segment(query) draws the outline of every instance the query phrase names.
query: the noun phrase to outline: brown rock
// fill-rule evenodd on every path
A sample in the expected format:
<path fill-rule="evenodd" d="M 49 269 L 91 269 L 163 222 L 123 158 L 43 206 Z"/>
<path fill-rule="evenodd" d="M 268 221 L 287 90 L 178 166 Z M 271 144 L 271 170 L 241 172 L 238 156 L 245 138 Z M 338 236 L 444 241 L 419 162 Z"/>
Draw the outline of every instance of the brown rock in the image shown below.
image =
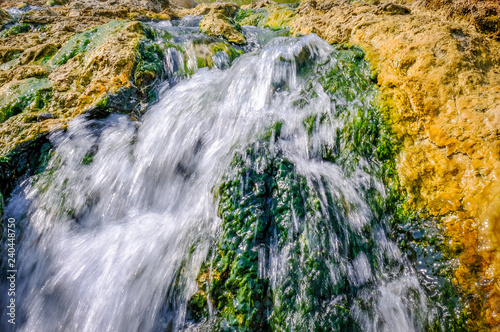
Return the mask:
<path fill-rule="evenodd" d="M 223 13 L 217 12 L 210 12 L 204 16 L 199 25 L 200 31 L 205 33 L 208 35 L 216 37 L 223 37 L 229 41 L 238 44 L 246 44 L 246 40 L 243 34 L 238 30 L 236 26 L 230 23 L 228 18 Z"/>
<path fill-rule="evenodd" d="M 193 0 L 170 0 L 170 4 L 174 7 L 181 8 L 187 8 L 187 9 L 196 7 L 198 4 Z"/>
<path fill-rule="evenodd" d="M 60 46 L 50 43 L 42 44 L 34 46 L 25 50 L 22 54 L 18 62 L 22 65 L 35 61 L 47 56 L 50 56 L 56 53 L 59 47 Z"/>
<path fill-rule="evenodd" d="M 239 7 L 238 5 L 233 3 L 227 2 L 214 2 L 216 3 L 205 4 L 201 4 L 192 10 L 189 14 L 196 16 L 202 15 L 206 15 L 211 12 L 218 13 L 222 14 L 227 17 L 231 17 L 235 14 Z"/>
<path fill-rule="evenodd" d="M 212 3 L 210 4 L 202 4 L 191 10 L 182 12 L 182 16 L 188 15 L 190 14 L 196 16 L 205 15 L 200 24 L 200 31 L 205 33 L 208 35 L 216 37 L 223 37 L 232 42 L 239 44 L 246 44 L 246 40 L 239 27 L 231 22 L 231 19 L 239 8 L 236 4 L 230 3 Z"/>
<path fill-rule="evenodd" d="M 378 8 L 375 13 L 377 14 L 396 15 L 406 15 L 411 13 L 410 9 L 404 6 L 397 4 L 389 2 L 388 2 L 378 6 Z"/>
<path fill-rule="evenodd" d="M 111 9 L 116 6 L 121 6 L 136 9 L 141 9 L 156 12 L 160 12 L 164 10 L 169 7 L 169 0 L 104 0 L 100 0 L 97 4 L 95 0 L 73 0 L 68 4 L 72 8 L 79 9 L 88 8 Z"/>
<path fill-rule="evenodd" d="M 259 9 L 268 7 L 276 4 L 276 2 L 271 0 L 254 0 L 256 1 L 252 1 L 250 4 L 241 6 L 242 9 Z"/>

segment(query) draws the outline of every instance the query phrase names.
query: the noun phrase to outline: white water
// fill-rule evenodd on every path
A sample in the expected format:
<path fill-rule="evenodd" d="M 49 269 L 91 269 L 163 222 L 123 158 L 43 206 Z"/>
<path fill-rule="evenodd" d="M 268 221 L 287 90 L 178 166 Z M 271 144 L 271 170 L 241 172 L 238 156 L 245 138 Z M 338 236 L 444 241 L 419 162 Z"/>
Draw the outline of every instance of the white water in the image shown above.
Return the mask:
<path fill-rule="evenodd" d="M 371 211 L 360 193 L 366 186 L 373 186 L 383 193 L 383 185 L 360 169 L 348 178 L 335 164 L 316 162 L 308 157 L 319 141 L 333 142 L 336 122 L 317 132 L 311 146 L 308 142 L 302 119 L 309 115 L 335 112 L 335 107 L 319 85 L 315 89 L 319 96 L 312 105 L 300 109 L 293 105 L 305 83 L 297 74 L 295 57 L 307 48 L 315 59 L 324 59 L 334 50 L 314 34 L 300 39 L 276 38 L 263 50 L 241 56 L 227 70 L 205 69 L 162 93 L 159 102 L 152 106 L 141 122 L 131 122 L 126 115 L 113 115 L 105 120 L 88 120 L 82 117 L 73 121 L 66 132 L 52 135 L 55 154 L 46 173 L 18 188 L 4 215 L 16 218 L 23 235 L 19 236 L 18 275 L 18 318 L 15 331 L 157 331 L 182 329 L 185 323 L 187 301 L 197 290 L 196 277 L 210 247 L 217 239 L 220 223 L 213 191 L 222 181 L 236 152 L 241 152 L 276 121 L 283 121 L 282 140 L 274 144 L 296 165 L 297 172 L 310 180 L 325 178 L 340 200 L 350 207 L 342 217 L 355 229 L 361 229 L 371 219 Z M 372 302 L 371 313 L 353 304 L 350 316 L 366 331 L 410 331 L 421 328 L 427 312 L 426 300 L 414 274 L 407 266 L 395 244 L 389 241 L 382 229 L 372 230 L 382 253 L 401 263 L 406 272 L 397 277 L 385 276 L 383 271 L 372 271 L 365 255 L 360 253 L 355 260 L 339 259 L 342 263 L 331 267 L 331 280 L 347 275 L 354 286 L 369 284 L 358 296 Z M 274 288 L 278 288 L 287 268 L 287 250 L 271 254 L 270 261 L 261 263 L 261 275 L 270 277 Z M 86 166 L 81 162 L 90 151 L 95 151 L 93 161 Z M 417 292 L 416 302 L 408 303 L 408 292 Z M 10 328 L 2 318 L 2 332 Z M 290 315 L 291 324 L 301 318 Z M 333 253 L 341 258 L 343 252 Z"/>

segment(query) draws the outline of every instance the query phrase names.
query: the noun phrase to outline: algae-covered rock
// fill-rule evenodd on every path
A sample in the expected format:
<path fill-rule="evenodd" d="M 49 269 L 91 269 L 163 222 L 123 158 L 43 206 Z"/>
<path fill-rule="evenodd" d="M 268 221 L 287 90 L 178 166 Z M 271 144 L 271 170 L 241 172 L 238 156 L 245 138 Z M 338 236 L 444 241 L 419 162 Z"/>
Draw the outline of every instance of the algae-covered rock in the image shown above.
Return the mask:
<path fill-rule="evenodd" d="M 28 24 L 25 23 L 21 24 L 17 24 L 7 29 L 0 34 L 0 38 L 4 38 L 17 35 L 21 33 L 25 33 L 30 31 L 31 30 L 31 26 Z"/>
<path fill-rule="evenodd" d="M 45 169 L 51 156 L 51 145 L 46 135 L 38 135 L 32 139 L 22 143 L 8 153 L 0 157 L 0 195 L 3 195 L 4 199 L 8 198 L 9 193 L 14 189 L 17 179 L 32 175 L 39 173 Z"/>
<path fill-rule="evenodd" d="M 40 79 L 36 78 L 31 78 L 19 81 L 15 80 L 3 85 L 0 89 L 0 122 L 3 122 L 10 117 L 18 114 L 28 109 L 35 110 L 42 109 L 50 98 L 51 82 L 45 78 Z"/>
<path fill-rule="evenodd" d="M 58 51 L 59 45 L 50 43 L 43 44 L 37 45 L 27 49 L 23 52 L 19 60 L 19 64 L 22 65 L 28 64 L 28 63 L 40 60 L 44 58 L 48 60 L 48 59 Z"/>
<path fill-rule="evenodd" d="M 246 44 L 246 39 L 241 32 L 241 28 L 233 22 L 232 17 L 235 13 L 238 7 L 236 5 L 228 3 L 216 3 L 213 4 L 196 7 L 193 13 L 197 15 L 205 15 L 201 21 L 199 27 L 200 31 L 205 33 L 210 36 L 219 37 L 224 37 L 229 41 L 238 44 Z"/>
<path fill-rule="evenodd" d="M 258 2 L 256 9 L 248 7 L 240 9 L 236 15 L 235 20 L 242 25 L 251 25 L 263 28 L 268 28 L 274 30 L 278 30 L 288 28 L 289 23 L 295 14 L 295 10 L 287 5 L 278 5 L 272 4 L 267 7 L 261 7 Z"/>
<path fill-rule="evenodd" d="M 83 112 L 95 110 L 103 111 L 110 110 L 121 112 L 131 112 L 143 98 L 147 98 L 143 90 L 147 85 L 152 92 L 154 87 L 151 83 L 163 74 L 163 53 L 159 50 L 151 50 L 151 41 L 154 37 L 142 23 L 126 21 L 112 21 L 106 24 L 75 34 L 62 45 L 47 43 L 39 43 L 14 56 L 17 63 L 13 68 L 0 72 L 0 82 L 5 84 L 1 88 L 2 95 L 1 102 L 2 124 L 0 124 L 0 154 L 6 154 L 21 143 L 60 127 Z M 52 113 L 52 117 L 39 117 L 44 113 Z M 6 50 L 3 57 L 8 59 L 10 51 Z"/>
<path fill-rule="evenodd" d="M 184 68 L 180 68 L 179 72 L 173 74 L 183 76 L 193 74 L 197 68 L 201 68 L 206 67 L 210 68 L 215 67 L 222 69 L 228 65 L 236 58 L 244 52 L 227 42 L 209 37 L 195 38 L 192 42 L 182 43 L 173 46 L 171 45 L 167 46 L 170 47 L 181 53 L 184 61 Z"/>
<path fill-rule="evenodd" d="M 137 22 L 113 21 L 102 26 L 86 31 L 71 38 L 48 63 L 49 68 L 55 68 L 49 77 L 54 83 L 55 97 L 65 103 L 66 107 L 77 107 L 76 112 L 81 112 L 98 100 L 103 98 L 108 94 L 116 93 L 120 88 L 127 88 L 131 86 L 131 79 L 137 56 L 137 51 L 140 41 L 143 37 L 141 24 Z"/>
<path fill-rule="evenodd" d="M 117 37 L 117 33 L 121 31 L 128 23 L 124 21 L 114 21 L 109 23 L 83 32 L 74 36 L 69 40 L 63 46 L 51 60 L 47 65 L 51 68 L 55 68 L 65 64 L 70 59 L 81 53 L 92 51 L 112 37 Z"/>
<path fill-rule="evenodd" d="M 95 7 L 97 5 L 98 7 L 109 8 L 115 5 L 126 6 L 132 8 L 139 8 L 152 11 L 159 12 L 169 7 L 169 1 L 165 0 L 122 0 L 118 1 L 114 0 L 101 0 L 96 4 L 96 0 L 70 0 L 69 5 L 73 8 Z"/>
<path fill-rule="evenodd" d="M 216 37 L 224 37 L 229 41 L 238 44 L 246 44 L 246 39 L 241 32 L 241 28 L 238 26 L 230 22 L 228 17 L 222 13 L 214 12 L 210 12 L 204 17 L 200 23 L 200 31 L 205 33 L 208 35 Z"/>

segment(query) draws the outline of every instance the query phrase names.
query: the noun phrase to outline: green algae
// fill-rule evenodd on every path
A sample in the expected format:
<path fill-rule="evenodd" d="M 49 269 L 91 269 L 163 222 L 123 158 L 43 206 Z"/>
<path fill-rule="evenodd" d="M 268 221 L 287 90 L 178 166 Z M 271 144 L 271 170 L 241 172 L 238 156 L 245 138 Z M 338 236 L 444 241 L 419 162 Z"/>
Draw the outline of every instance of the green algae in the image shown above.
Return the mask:
<path fill-rule="evenodd" d="M 0 89 L 0 123 L 5 121 L 10 117 L 22 112 L 29 107 L 33 110 L 41 110 L 47 105 L 51 98 L 51 82 L 46 78 L 29 78 L 24 80 L 11 82 Z"/>
<path fill-rule="evenodd" d="M 0 157 L 0 192 L 5 197 L 9 197 L 10 193 L 16 186 L 19 180 L 29 176 L 39 174 L 43 172 L 47 166 L 52 156 L 52 147 L 46 135 L 38 135 L 34 139 L 23 143 L 19 145 L 8 153 Z"/>
<path fill-rule="evenodd" d="M 235 22 L 241 25 L 250 25 L 262 28 L 267 28 L 273 30 L 277 30 L 288 29 L 289 23 L 295 15 L 294 9 L 287 5 L 271 5 L 266 8 L 260 9 L 239 9 L 234 18 Z"/>
<path fill-rule="evenodd" d="M 166 74 L 164 68 L 165 53 L 166 45 L 170 44 L 172 37 L 167 31 L 161 30 L 155 30 L 142 24 L 142 29 L 144 36 L 141 40 L 138 49 L 137 64 L 134 70 L 133 79 L 135 84 L 139 89 L 141 95 L 145 97 L 148 101 L 152 101 L 157 98 L 155 89 L 150 88 L 158 85 L 160 81 L 164 79 Z"/>
<path fill-rule="evenodd" d="M 164 54 L 159 45 L 150 41 L 149 39 L 143 39 L 139 45 L 139 54 L 137 64 L 134 73 L 134 83 L 140 90 L 142 94 L 147 96 L 146 99 L 150 101 L 156 99 L 156 95 L 151 87 L 158 84 L 164 78 L 164 67 L 163 62 L 164 58 Z"/>
<path fill-rule="evenodd" d="M 191 42 L 174 43 L 170 42 L 165 43 L 165 48 L 170 48 L 175 50 L 181 54 L 183 59 L 183 69 L 174 74 L 177 76 L 182 77 L 193 75 L 197 69 L 206 67 L 209 68 L 213 68 L 215 64 L 214 58 L 218 52 L 222 52 L 228 55 L 230 63 L 239 56 L 244 53 L 241 49 L 237 48 L 225 41 L 217 40 L 213 38 L 203 38 L 199 39 L 196 39 Z M 196 61 L 196 67 L 192 67 L 191 60 L 193 57 Z"/>
<path fill-rule="evenodd" d="M 231 44 L 223 42 L 214 42 L 216 43 L 209 44 L 209 46 L 211 50 L 210 56 L 210 60 L 215 54 L 219 52 L 223 52 L 227 54 L 228 55 L 231 62 L 243 53 L 243 51 L 234 47 Z M 211 67 L 213 66 L 213 61 L 208 61 L 208 66 Z"/>
<path fill-rule="evenodd" d="M 471 312 L 462 304 L 460 291 L 452 282 L 452 266 L 457 253 L 452 251 L 448 245 L 449 239 L 445 237 L 438 221 L 426 216 L 426 211 L 415 211 L 411 206 L 397 176 L 395 157 L 399 155 L 402 147 L 392 132 L 390 120 L 390 111 L 386 105 L 376 103 L 372 106 L 353 114 L 347 122 L 342 133 L 337 134 L 345 136 L 344 144 L 338 144 L 325 154 L 325 159 L 343 164 L 346 171 L 353 170 L 352 163 L 359 157 L 383 163 L 379 174 L 389 190 L 388 196 L 385 200 L 386 210 L 390 216 L 389 221 L 392 231 L 391 236 L 420 273 L 420 280 L 433 303 L 438 303 L 442 306 L 440 314 L 427 328 L 431 331 L 463 331 L 467 330 L 465 322 L 471 317 Z M 349 101 L 361 91 L 372 90 L 374 77 L 363 58 L 364 54 L 361 49 L 347 46 L 347 51 L 342 52 L 335 65 L 325 73 L 320 81 L 326 91 L 339 98 Z M 346 49 L 344 45 L 339 49 Z"/>
<path fill-rule="evenodd" d="M 268 14 L 266 10 L 264 9 L 257 9 L 255 10 L 251 9 L 243 10 L 245 9 L 240 9 L 237 13 L 235 19 L 240 25 L 249 25 L 253 26 L 262 27 L 261 21 L 264 21 Z"/>
<path fill-rule="evenodd" d="M 2 32 L 0 34 L 0 38 L 5 38 L 17 35 L 22 33 L 26 33 L 32 30 L 32 28 L 29 24 L 25 23 L 20 23 L 22 24 L 17 24 L 11 27 L 6 29 Z"/>
<path fill-rule="evenodd" d="M 342 209 L 332 196 L 328 198 L 330 212 L 325 216 L 317 213 L 321 205 L 321 199 L 303 176 L 298 175 L 293 164 L 279 153 L 273 155 L 268 148 L 269 141 L 279 139 L 281 127 L 279 121 L 262 135 L 262 139 L 258 145 L 248 147 L 244 156 L 236 155 L 232 166 L 236 173 L 218 189 L 219 214 L 223 221 L 221 239 L 214 251 L 215 257 L 211 262 L 211 270 L 202 273 L 212 273 L 212 283 L 208 285 L 206 277 L 199 289 L 209 289 L 210 298 L 224 319 L 227 330 L 251 331 L 291 329 L 291 318 L 296 317 L 294 328 L 317 331 L 330 329 L 341 330 L 347 328 L 356 329 L 356 325 L 349 316 L 347 309 L 349 288 L 345 282 L 332 285 L 328 282 L 329 274 L 325 261 L 335 261 L 330 246 L 316 231 L 329 229 L 335 233 L 341 234 L 341 221 L 331 222 L 337 218 L 336 209 Z M 280 250 L 288 250 L 290 266 L 277 289 L 271 291 L 269 278 L 259 276 L 259 250 L 265 252 L 274 241 Z M 351 229 L 343 242 L 347 251 L 351 251 L 353 258 L 361 251 L 370 252 L 370 239 L 354 237 L 355 230 Z M 332 94 L 331 99 L 344 97 L 349 91 L 345 89 L 333 89 L 333 77 L 339 74 L 335 67 L 325 74 L 321 71 L 323 66 L 318 67 L 321 74 L 326 77 L 324 88 Z M 195 318 L 207 313 L 202 307 L 207 301 L 199 292 L 189 304 Z M 330 120 L 325 116 L 304 118 L 304 126 L 310 136 L 318 126 Z M 351 59 L 353 51 L 346 55 L 340 52 L 338 57 L 330 60 L 340 66 Z M 313 93 L 311 80 L 304 92 L 313 101 L 317 94 Z M 335 154 L 331 148 L 325 155 L 312 156 L 327 161 Z M 293 227 L 294 219 L 308 220 L 307 228 L 303 223 L 297 230 Z M 384 201 L 373 191 L 373 201 L 379 204 Z M 364 88 L 369 95 L 376 90 L 368 83 Z M 344 150 L 351 149 L 346 155 L 362 151 L 352 151 L 353 146 L 345 144 Z M 311 70 L 302 68 L 300 73 L 307 77 Z M 340 137 L 344 143 L 350 140 L 352 134 Z M 314 185 L 328 186 L 325 181 L 319 180 Z M 339 298 L 334 305 L 330 305 L 331 298 Z M 346 169 L 350 167 L 347 156 L 344 165 Z M 345 76 L 337 79 L 350 84 Z M 322 320 L 313 319 L 317 314 L 323 316 Z M 351 237 L 359 242 L 348 244 Z M 373 134 L 366 139 L 373 139 L 368 144 L 374 144 Z M 366 127 L 359 127 L 357 131 L 365 131 Z M 357 78 L 361 80 L 365 77 L 360 73 Z M 348 113 L 339 110 L 339 116 Z M 296 103 L 308 102 L 304 99 Z"/>
<path fill-rule="evenodd" d="M 249 17 L 255 13 L 255 10 L 253 9 L 244 9 L 240 8 L 236 13 L 234 19 L 235 21 L 240 23 L 245 19 Z"/>
<path fill-rule="evenodd" d="M 390 199 L 397 204 L 391 223 L 393 230 L 393 237 L 398 243 L 400 248 L 422 274 L 421 281 L 428 291 L 428 296 L 433 303 L 438 303 L 446 309 L 441 312 L 441 318 L 436 320 L 428 327 L 428 331 L 470 331 L 467 321 L 472 319 L 474 313 L 462 303 L 462 295 L 453 283 L 453 266 L 458 253 L 449 247 L 449 239 L 445 236 L 438 220 L 426 216 L 424 211 L 417 212 L 409 207 L 409 204 L 399 197 L 391 197 Z"/>
<path fill-rule="evenodd" d="M 210 298 L 227 324 L 225 330 L 252 331 L 275 330 L 288 330 L 292 328 L 290 317 L 300 318 L 292 327 L 303 330 L 323 331 L 331 329 L 338 330 L 356 327 L 346 309 L 349 300 L 346 295 L 338 295 L 350 291 L 347 283 L 329 284 L 328 267 L 325 262 L 334 259 L 328 241 L 321 240 L 320 232 L 340 226 L 340 220 L 335 222 L 316 213 L 320 208 L 320 198 L 314 189 L 309 187 L 305 178 L 296 174 L 293 163 L 279 155 L 271 156 L 266 144 L 250 148 L 245 151 L 250 160 L 237 156 L 232 166 L 238 170 L 235 178 L 224 183 L 219 189 L 219 215 L 223 220 L 222 239 L 215 250 L 217 254 L 212 263 L 213 282 L 202 286 L 209 289 Z M 274 240 L 279 248 L 291 252 L 287 258 L 290 267 L 274 292 L 270 289 L 270 279 L 259 276 L 259 249 L 265 250 Z M 354 257 L 360 252 L 370 250 L 370 240 L 350 244 L 346 237 L 344 244 Z M 203 313 L 199 306 L 206 302 L 198 294 L 191 306 Z M 307 227 L 302 224 L 294 230 L 294 218 L 308 220 Z M 339 205 L 331 196 L 328 203 L 333 211 Z M 334 305 L 330 305 L 332 297 L 338 299 Z M 313 319 L 318 314 L 322 316 L 322 320 Z M 350 236 L 356 232 L 351 229 Z"/>
<path fill-rule="evenodd" d="M 108 106 L 109 98 L 109 97 L 110 96 L 106 95 L 96 103 L 96 107 L 101 110 L 106 110 Z"/>
<path fill-rule="evenodd" d="M 79 54 L 93 50 L 111 38 L 118 37 L 120 30 L 123 30 L 130 21 L 124 21 L 116 20 L 100 26 L 93 28 L 87 30 L 70 38 L 55 55 L 48 64 L 49 68 L 54 69 L 64 64 L 71 59 Z"/>
<path fill-rule="evenodd" d="M 93 161 L 93 157 L 94 159 L 95 152 L 90 152 L 86 154 L 82 160 L 82 164 L 85 165 L 90 165 Z"/>

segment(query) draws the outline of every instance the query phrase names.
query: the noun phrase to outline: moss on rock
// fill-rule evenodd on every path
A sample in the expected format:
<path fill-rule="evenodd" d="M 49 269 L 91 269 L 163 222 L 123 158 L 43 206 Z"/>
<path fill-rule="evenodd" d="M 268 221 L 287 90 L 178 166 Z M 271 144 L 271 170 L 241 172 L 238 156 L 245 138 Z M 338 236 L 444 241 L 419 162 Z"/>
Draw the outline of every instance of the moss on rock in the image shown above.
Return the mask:
<path fill-rule="evenodd" d="M 229 41 L 238 44 L 246 44 L 246 39 L 242 33 L 240 28 L 238 24 L 233 23 L 231 18 L 228 17 L 224 14 L 216 11 L 212 11 L 207 14 L 203 18 L 200 23 L 200 31 L 214 37 L 223 37 Z"/>
<path fill-rule="evenodd" d="M 348 311 L 354 306 L 369 308 L 374 304 L 356 295 L 364 288 L 353 284 L 347 274 L 346 260 L 351 262 L 361 253 L 367 256 L 371 269 L 387 269 L 383 274 L 402 274 L 401 261 L 394 261 L 377 251 L 378 239 L 371 232 L 389 221 L 394 229 L 393 236 L 399 239 L 403 249 L 414 263 L 424 258 L 428 273 L 424 277 L 433 282 L 423 285 L 436 302 L 443 304 L 433 321 L 427 321 L 425 329 L 460 329 L 471 316 L 460 303 L 458 291 L 450 280 L 449 267 L 451 258 L 445 247 L 447 239 L 436 226 L 417 216 L 408 214 L 409 208 L 396 171 L 396 157 L 401 149 L 391 131 L 389 111 L 375 89 L 374 77 L 365 59 L 365 54 L 360 48 L 341 45 L 328 60 L 313 66 L 307 64 L 308 54 L 298 55 L 296 61 L 302 64 L 298 74 L 308 78 L 294 105 L 300 107 L 313 103 L 318 96 L 314 88 L 318 83 L 336 106 L 334 112 L 304 117 L 302 123 L 310 139 L 314 141 L 314 135 L 333 123 L 337 123 L 334 144 L 325 144 L 309 151 L 309 158 L 324 163 L 335 163 L 348 178 L 363 164 L 363 170 L 386 184 L 390 193 L 386 196 L 373 188 L 360 189 L 372 212 L 371 220 L 361 229 L 355 229 L 345 219 L 351 207 L 340 195 L 334 195 L 330 183 L 321 177 L 306 178 L 298 173 L 293 163 L 284 157 L 279 148 L 281 123 L 276 123 L 260 136 L 258 143 L 252 144 L 235 156 L 229 176 L 217 190 L 222 229 L 220 238 L 212 250 L 212 260 L 206 263 L 198 277 L 199 290 L 188 304 L 188 318 L 198 321 L 208 315 L 208 300 L 223 321 L 219 330 L 258 331 L 266 330 L 359 331 L 363 329 Z M 274 287 L 263 267 L 272 255 L 281 262 L 280 272 L 273 271 Z M 335 282 L 330 278 L 331 269 L 328 264 L 338 267 Z M 424 224 L 429 228 L 420 237 L 416 231 Z M 335 249 L 329 240 L 332 236 L 337 240 Z"/>
<path fill-rule="evenodd" d="M 47 104 L 51 97 L 51 84 L 49 80 L 45 78 L 40 79 L 34 78 L 30 78 L 19 81 L 12 81 L 0 88 L 0 123 L 5 121 L 12 116 L 19 114 L 28 109 L 37 111 L 43 109 Z"/>
<path fill-rule="evenodd" d="M 17 35 L 21 33 L 25 33 L 31 31 L 32 27 L 28 24 L 27 23 L 23 23 L 21 24 L 17 24 L 5 30 L 0 34 L 0 38 L 4 38 Z"/>
<path fill-rule="evenodd" d="M 89 52 L 89 53 L 108 41 L 109 39 L 118 37 L 118 35 L 125 27 L 130 22 L 124 21 L 119 21 L 117 20 L 95 28 L 90 29 L 74 36 L 69 40 L 68 40 L 51 60 L 47 65 L 53 69 L 66 63 L 80 53 Z"/>
<path fill-rule="evenodd" d="M 142 23 L 126 21 L 112 21 L 104 25 L 89 29 L 73 36 L 60 47 L 53 44 L 39 44 L 27 49 L 15 59 L 24 64 L 0 73 L 0 79 L 5 83 L 0 90 L 3 95 L 1 102 L 2 123 L 0 129 L 1 155 L 6 154 L 21 143 L 65 125 L 69 121 L 80 114 L 94 109 L 103 111 L 107 109 L 120 112 L 129 112 L 136 108 L 138 101 L 149 98 L 145 95 L 146 87 L 151 87 L 155 77 L 161 78 L 163 67 L 163 55 L 158 49 L 152 49 L 151 33 Z M 53 118 L 41 118 L 38 123 L 37 114 L 43 110 L 53 114 Z M 7 52 L 4 57 L 9 57 Z"/>
<path fill-rule="evenodd" d="M 289 25 L 289 23 L 295 15 L 295 10 L 288 5 L 283 4 L 281 5 L 273 4 L 262 8 L 253 8 L 249 6 L 247 8 L 243 8 L 239 10 L 235 18 L 238 23 L 242 25 L 251 25 L 263 28 L 268 28 L 274 30 L 286 29 Z"/>

